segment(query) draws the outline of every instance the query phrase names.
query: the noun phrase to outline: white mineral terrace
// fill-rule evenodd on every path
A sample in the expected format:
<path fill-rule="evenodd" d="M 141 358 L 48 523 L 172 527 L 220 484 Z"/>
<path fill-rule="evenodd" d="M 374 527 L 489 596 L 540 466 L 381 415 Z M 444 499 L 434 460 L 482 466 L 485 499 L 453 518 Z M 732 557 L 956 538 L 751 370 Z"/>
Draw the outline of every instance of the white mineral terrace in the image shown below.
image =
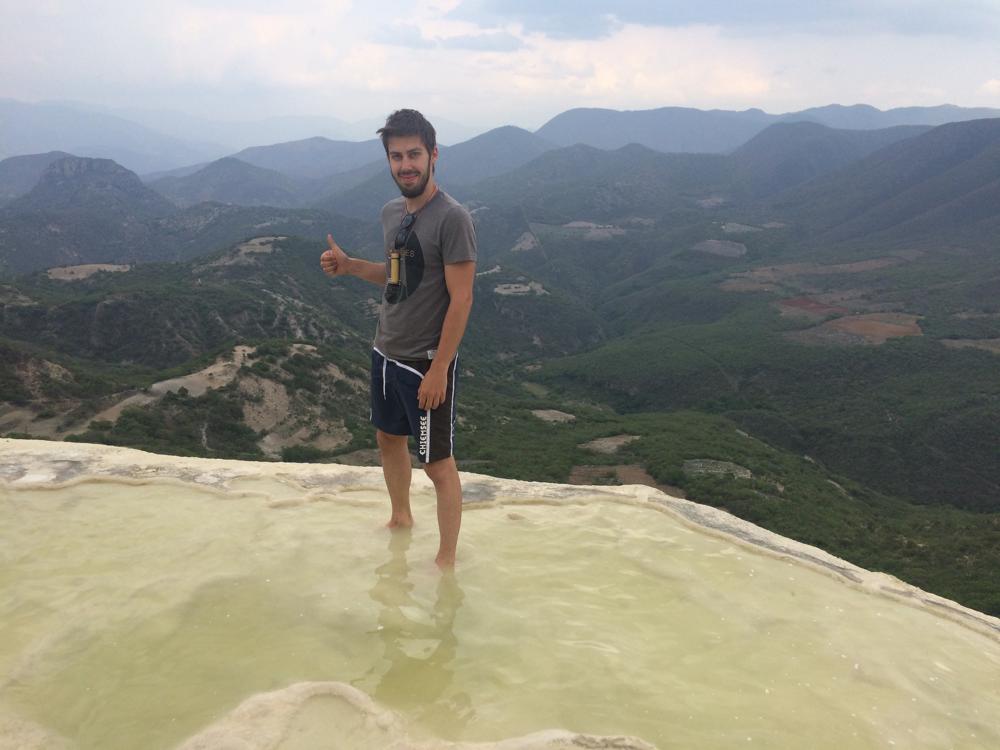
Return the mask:
<path fill-rule="evenodd" d="M 741 747 L 824 750 L 1000 748 L 1000 622 L 716 511 L 642 487 L 584 487 L 516 482 L 465 474 L 466 505 L 457 571 L 443 576 L 433 564 L 437 535 L 431 487 L 421 473 L 414 475 L 415 530 L 392 533 L 381 526 L 389 516 L 379 469 L 188 459 L 76 443 L 0 440 L 0 749 L 368 750 L 528 750 L 578 748 L 721 750 Z"/>

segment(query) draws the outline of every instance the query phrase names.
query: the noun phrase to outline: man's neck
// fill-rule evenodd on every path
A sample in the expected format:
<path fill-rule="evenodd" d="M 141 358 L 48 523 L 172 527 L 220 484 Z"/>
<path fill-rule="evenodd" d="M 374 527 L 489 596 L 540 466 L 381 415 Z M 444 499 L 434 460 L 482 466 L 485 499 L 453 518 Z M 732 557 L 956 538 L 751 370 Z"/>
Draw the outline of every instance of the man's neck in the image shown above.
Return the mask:
<path fill-rule="evenodd" d="M 418 196 L 414 198 L 404 198 L 404 204 L 407 213 L 416 213 L 432 200 L 438 190 L 435 182 L 429 181 L 424 191 Z"/>

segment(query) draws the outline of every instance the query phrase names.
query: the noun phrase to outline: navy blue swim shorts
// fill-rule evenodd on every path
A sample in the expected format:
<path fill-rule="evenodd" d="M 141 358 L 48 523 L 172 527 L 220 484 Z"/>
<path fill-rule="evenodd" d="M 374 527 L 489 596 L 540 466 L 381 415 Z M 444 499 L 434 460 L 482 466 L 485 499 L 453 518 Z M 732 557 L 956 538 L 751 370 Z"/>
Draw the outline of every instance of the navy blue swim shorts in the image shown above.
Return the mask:
<path fill-rule="evenodd" d="M 378 429 L 391 435 L 413 435 L 417 438 L 418 458 L 423 463 L 430 463 L 452 456 L 454 451 L 455 397 L 457 374 L 457 356 L 448 369 L 447 388 L 444 402 L 434 410 L 421 410 L 418 405 L 418 390 L 425 374 L 431 366 L 431 360 L 400 360 L 389 358 L 377 350 L 373 350 L 371 376 L 371 422 Z"/>

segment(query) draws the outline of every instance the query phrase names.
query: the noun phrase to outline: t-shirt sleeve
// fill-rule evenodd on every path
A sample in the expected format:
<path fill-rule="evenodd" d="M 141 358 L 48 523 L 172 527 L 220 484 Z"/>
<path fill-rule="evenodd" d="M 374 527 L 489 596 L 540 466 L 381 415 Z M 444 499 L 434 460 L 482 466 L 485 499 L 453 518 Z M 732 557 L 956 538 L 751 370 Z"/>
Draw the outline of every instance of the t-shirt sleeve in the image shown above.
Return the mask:
<path fill-rule="evenodd" d="M 477 257 L 477 242 L 474 224 L 471 215 L 461 206 L 454 206 L 446 215 L 441 227 L 441 248 L 443 263 L 450 264 L 467 261 L 475 261 Z"/>

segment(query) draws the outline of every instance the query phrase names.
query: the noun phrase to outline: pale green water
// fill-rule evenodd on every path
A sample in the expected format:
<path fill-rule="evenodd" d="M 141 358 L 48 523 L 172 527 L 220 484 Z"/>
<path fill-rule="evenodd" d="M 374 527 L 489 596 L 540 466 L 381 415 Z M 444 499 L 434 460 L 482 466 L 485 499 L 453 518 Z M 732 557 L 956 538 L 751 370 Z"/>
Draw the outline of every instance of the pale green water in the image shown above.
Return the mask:
<path fill-rule="evenodd" d="M 571 506 L 505 505 L 466 510 L 458 573 L 442 577 L 432 562 L 438 539 L 431 496 L 415 496 L 418 526 L 411 534 L 386 532 L 387 505 L 378 491 L 343 492 L 325 501 L 294 504 L 303 491 L 271 480 L 243 484 L 267 495 L 227 496 L 169 483 L 130 486 L 97 481 L 59 490 L 0 490 L 0 708 L 72 739 L 80 748 L 173 748 L 252 695 L 303 681 L 340 681 L 353 685 L 410 720 L 416 733 L 455 740 L 493 740 L 556 727 L 597 734 L 630 734 L 666 748 L 1000 748 L 1000 642 L 920 610 L 862 592 L 798 564 L 769 557 L 681 525 L 664 513 L 605 500 Z"/>

